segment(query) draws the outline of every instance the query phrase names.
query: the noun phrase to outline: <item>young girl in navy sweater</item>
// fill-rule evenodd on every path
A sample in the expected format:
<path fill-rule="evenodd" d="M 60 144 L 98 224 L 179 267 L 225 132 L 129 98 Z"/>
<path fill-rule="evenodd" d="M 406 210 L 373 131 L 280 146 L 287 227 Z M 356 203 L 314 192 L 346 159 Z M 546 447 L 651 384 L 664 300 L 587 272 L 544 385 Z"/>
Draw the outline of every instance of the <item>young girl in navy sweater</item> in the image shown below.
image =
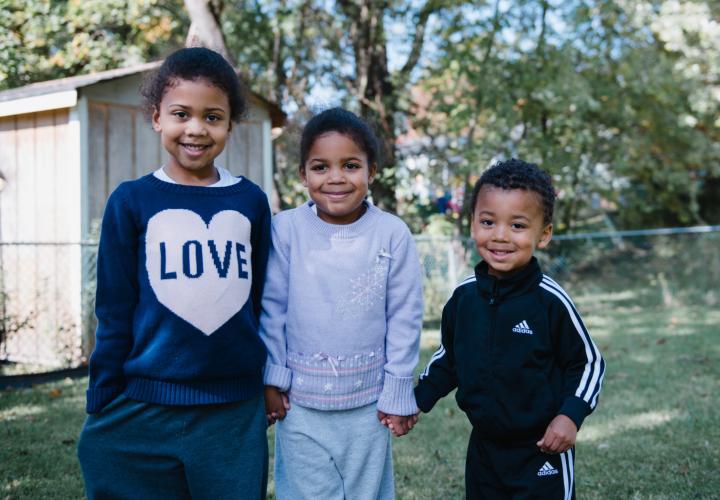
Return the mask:
<path fill-rule="evenodd" d="M 263 498 L 267 474 L 267 449 L 262 372 L 266 351 L 258 333 L 261 297 L 270 242 L 270 213 L 267 198 L 258 186 L 215 165 L 214 160 L 223 150 L 228 136 L 247 105 L 234 69 L 218 54 L 205 48 L 188 48 L 172 53 L 143 89 L 145 104 L 170 159 L 152 174 L 121 184 L 110 196 L 104 214 L 98 255 L 96 313 L 98 320 L 95 349 L 89 362 L 88 417 L 77 447 L 88 498 Z"/>

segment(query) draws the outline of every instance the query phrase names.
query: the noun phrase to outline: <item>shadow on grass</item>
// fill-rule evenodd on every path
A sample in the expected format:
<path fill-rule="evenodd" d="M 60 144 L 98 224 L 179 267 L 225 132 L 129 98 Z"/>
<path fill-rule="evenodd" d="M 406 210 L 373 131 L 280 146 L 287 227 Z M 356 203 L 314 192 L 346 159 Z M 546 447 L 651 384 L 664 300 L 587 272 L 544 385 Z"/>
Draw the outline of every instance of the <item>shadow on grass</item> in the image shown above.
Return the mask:
<path fill-rule="evenodd" d="M 577 443 L 576 477 L 578 498 L 716 498 L 720 487 L 720 432 L 716 385 L 720 377 L 720 315 L 700 307 L 646 307 L 614 309 L 603 301 L 586 300 L 581 309 L 591 332 L 607 361 L 607 371 L 598 409 L 584 424 Z M 86 378 L 0 392 L 0 498 L 25 499 L 48 498 L 83 498 L 82 482 L 75 454 L 76 441 L 84 420 L 84 394 Z M 453 395 L 448 395 L 427 415 L 421 415 L 419 425 L 407 436 L 394 440 L 395 473 L 398 499 L 464 499 L 464 459 L 470 427 L 464 414 L 458 410 Z M 436 337 L 422 351 L 419 373 L 434 351 Z M 269 433 L 271 451 L 273 433 Z"/>

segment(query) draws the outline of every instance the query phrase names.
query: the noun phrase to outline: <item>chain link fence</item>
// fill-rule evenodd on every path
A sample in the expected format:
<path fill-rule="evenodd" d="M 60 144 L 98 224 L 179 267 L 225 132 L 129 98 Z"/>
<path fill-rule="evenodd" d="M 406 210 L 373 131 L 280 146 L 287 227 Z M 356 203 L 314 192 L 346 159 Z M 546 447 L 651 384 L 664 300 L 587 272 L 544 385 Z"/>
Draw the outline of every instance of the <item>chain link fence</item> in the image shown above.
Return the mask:
<path fill-rule="evenodd" d="M 0 243 L 0 375 L 38 373 L 82 366 L 93 346 L 95 276 L 97 248 L 96 242 L 66 243 L 27 242 L 17 243 Z"/>
<path fill-rule="evenodd" d="M 624 294 L 616 303 L 626 302 L 639 307 L 669 307 L 683 305 L 695 305 L 717 308 L 720 303 L 720 226 L 698 227 L 555 236 L 547 249 L 536 252 L 544 272 L 560 283 L 574 297 L 588 297 L 600 294 Z M 416 242 L 423 267 L 425 284 L 425 323 L 429 326 L 438 326 L 443 307 L 458 283 L 471 274 L 479 259 L 472 239 L 417 237 Z"/>
<path fill-rule="evenodd" d="M 717 308 L 720 303 L 720 226 L 707 227 L 555 236 L 548 249 L 537 252 L 545 273 L 557 280 L 576 298 L 611 293 L 622 295 L 617 303 L 637 307 L 672 307 L 676 305 L 696 305 Z M 95 323 L 94 311 L 96 248 L 94 241 L 68 244 L 32 243 L 0 243 L 0 311 L 2 318 L 0 329 L 0 375 L 19 373 L 37 373 L 80 366 L 86 361 L 93 347 Z M 416 241 L 424 275 L 425 323 L 430 328 L 438 328 L 443 307 L 456 285 L 472 272 L 478 258 L 472 239 L 427 237 L 417 236 Z"/>

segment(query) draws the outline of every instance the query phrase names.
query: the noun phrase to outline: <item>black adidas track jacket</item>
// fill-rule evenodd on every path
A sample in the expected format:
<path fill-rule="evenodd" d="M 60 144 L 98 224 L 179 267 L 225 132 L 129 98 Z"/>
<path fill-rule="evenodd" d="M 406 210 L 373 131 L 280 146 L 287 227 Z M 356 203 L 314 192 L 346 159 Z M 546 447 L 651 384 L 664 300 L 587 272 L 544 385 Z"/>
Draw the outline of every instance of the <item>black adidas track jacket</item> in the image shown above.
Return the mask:
<path fill-rule="evenodd" d="M 441 329 L 441 345 L 426 367 L 415 390 L 418 407 L 424 412 L 430 411 L 437 401 L 457 387 L 456 399 L 461 409 L 467 413 L 479 439 L 508 442 L 531 443 L 542 437 L 548 424 L 559 413 L 572 419 L 579 429 L 584 419 L 596 406 L 603 378 L 605 363 L 584 325 L 571 299 L 557 283 L 542 273 L 535 256 L 530 263 L 514 277 L 499 280 L 487 273 L 487 265 L 483 261 L 475 267 L 475 276 L 470 276 L 459 285 L 443 309 Z"/>

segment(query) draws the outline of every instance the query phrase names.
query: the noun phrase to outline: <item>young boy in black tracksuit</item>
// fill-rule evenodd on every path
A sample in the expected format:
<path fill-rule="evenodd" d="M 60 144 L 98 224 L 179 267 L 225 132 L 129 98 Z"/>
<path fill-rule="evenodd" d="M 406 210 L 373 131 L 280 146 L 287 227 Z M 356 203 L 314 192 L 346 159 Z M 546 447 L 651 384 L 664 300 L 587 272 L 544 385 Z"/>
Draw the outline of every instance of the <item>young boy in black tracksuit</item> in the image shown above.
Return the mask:
<path fill-rule="evenodd" d="M 536 248 L 546 248 L 552 236 L 552 218 L 555 196 L 550 176 L 535 165 L 513 159 L 498 164 L 486 171 L 475 185 L 472 198 L 471 233 L 482 260 L 475 268 L 475 273 L 459 284 L 443 309 L 441 329 L 442 343 L 422 374 L 415 392 L 418 408 L 428 413 L 440 398 L 457 388 L 456 399 L 472 424 L 466 463 L 466 494 L 469 499 L 491 498 L 574 498 L 574 445 L 577 431 L 585 418 L 596 406 L 606 365 L 585 327 L 571 299 L 557 283 L 543 274 L 533 253 Z"/>

